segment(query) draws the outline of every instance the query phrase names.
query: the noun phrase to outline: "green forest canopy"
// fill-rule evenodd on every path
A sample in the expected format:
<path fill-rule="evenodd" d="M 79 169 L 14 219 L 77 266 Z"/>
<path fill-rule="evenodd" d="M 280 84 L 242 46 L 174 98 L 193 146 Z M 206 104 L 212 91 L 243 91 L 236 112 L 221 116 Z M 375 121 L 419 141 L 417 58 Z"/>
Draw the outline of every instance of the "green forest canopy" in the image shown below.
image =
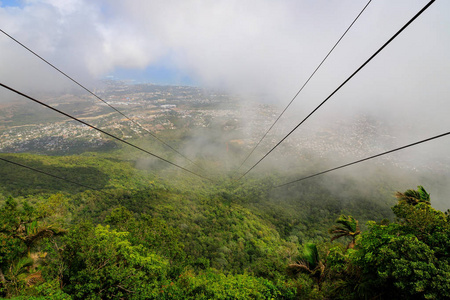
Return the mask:
<path fill-rule="evenodd" d="M 54 157 L 25 154 L 8 154 L 9 158 L 71 178 L 83 178 L 87 184 L 95 184 L 105 192 L 88 190 L 38 175 L 34 177 L 22 170 L 4 165 L 0 170 L 2 196 L 0 212 L 0 295 L 7 298 L 42 299 L 274 299 L 347 299 L 375 298 L 390 299 L 449 299 L 450 281 L 449 252 L 450 232 L 448 215 L 431 207 L 432 199 L 423 187 L 396 194 L 398 203 L 386 190 L 380 194 L 356 192 L 350 184 L 344 194 L 335 194 L 325 180 L 311 180 L 296 189 L 274 192 L 275 177 L 249 177 L 241 186 L 225 181 L 218 185 L 209 185 L 191 179 L 171 181 L 171 176 L 160 173 L 156 176 L 134 168 L 133 163 L 102 154 Z"/>

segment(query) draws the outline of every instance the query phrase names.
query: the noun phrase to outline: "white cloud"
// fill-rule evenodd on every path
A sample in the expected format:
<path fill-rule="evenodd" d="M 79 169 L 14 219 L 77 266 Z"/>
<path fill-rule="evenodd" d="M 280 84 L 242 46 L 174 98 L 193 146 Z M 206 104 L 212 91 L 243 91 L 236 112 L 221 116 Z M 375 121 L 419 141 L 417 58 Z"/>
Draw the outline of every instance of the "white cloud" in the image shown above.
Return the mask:
<path fill-rule="evenodd" d="M 288 102 L 365 4 L 354 1 L 316 1 L 222 0 L 158 1 L 152 0 L 104 1 L 72 0 L 68 1 L 46 0 L 29 0 L 21 7 L 0 7 L 0 27 L 60 68 L 84 83 L 108 74 L 117 68 L 142 69 L 160 63 L 161 59 L 173 69 L 177 69 L 202 84 L 227 88 L 231 90 L 263 95 L 282 106 Z M 403 106 L 408 101 L 420 101 L 423 91 L 441 97 L 449 92 L 445 80 L 449 75 L 449 60 L 447 54 L 450 46 L 449 21 L 445 14 L 450 3 L 442 1 L 435 4 L 345 87 L 337 96 L 342 95 L 341 106 L 376 109 L 380 106 L 370 102 L 361 104 L 366 94 L 379 95 L 379 103 L 392 104 L 389 99 L 395 97 Z M 425 1 L 385 1 L 372 2 L 368 8 L 296 102 L 299 110 L 305 112 L 321 101 L 427 2 Z M 32 86 L 51 88 L 55 84 L 71 84 L 4 36 L 0 36 L 0 79 L 25 88 Z M 424 88 L 420 88 L 421 83 L 426 83 Z"/>

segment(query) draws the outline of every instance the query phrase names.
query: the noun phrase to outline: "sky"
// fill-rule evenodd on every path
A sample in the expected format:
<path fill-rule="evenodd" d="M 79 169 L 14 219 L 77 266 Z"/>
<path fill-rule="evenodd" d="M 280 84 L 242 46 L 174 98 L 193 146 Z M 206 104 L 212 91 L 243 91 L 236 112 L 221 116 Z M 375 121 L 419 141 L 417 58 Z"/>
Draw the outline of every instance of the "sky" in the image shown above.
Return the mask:
<path fill-rule="evenodd" d="M 217 1 L 196 0 L 188 1 L 150 1 L 24 0 L 0 0 L 0 28 L 4 30 L 66 72 L 85 82 L 106 77 L 110 77 L 165 84 L 183 84 L 218 87 L 275 97 L 274 102 L 282 102 L 292 96 L 367 2 L 351 0 L 329 1 L 260 0 L 238 1 L 221 0 Z M 317 76 L 317 84 L 332 87 L 354 69 L 428 1 L 395 1 L 379 0 L 372 3 Z M 439 1 L 389 50 L 383 61 L 374 63 L 381 73 L 388 64 L 395 62 L 401 69 L 394 65 L 396 76 L 401 77 L 411 69 L 425 69 L 430 60 L 419 62 L 434 43 L 430 56 L 440 54 L 440 66 L 450 65 L 444 54 L 449 45 L 448 1 Z M 29 85 L 51 86 L 53 81 L 63 84 L 48 68 L 5 36 L 0 36 L 2 69 L 0 75 L 14 82 L 24 80 Z M 421 73 L 408 80 L 419 81 L 428 74 Z M 400 62 L 394 54 L 402 56 L 405 51 L 407 55 Z M 50 79 L 45 83 L 35 77 Z"/>
<path fill-rule="evenodd" d="M 288 103 L 368 1 L 352 0 L 245 0 L 123 0 L 0 0 L 0 28 L 30 48 L 81 83 L 91 88 L 96 86 L 101 79 L 112 78 L 161 84 L 188 85 L 220 89 L 242 96 L 243 101 L 249 100 L 272 104 L 281 110 Z M 446 132 L 450 129 L 450 83 L 450 1 L 438 0 L 421 16 L 323 106 L 304 126 L 314 127 L 318 124 L 332 128 L 335 122 L 360 114 L 370 115 L 383 122 L 393 124 L 391 134 L 397 137 L 397 147 Z M 320 103 L 428 2 L 423 0 L 377 0 L 372 2 L 287 112 L 280 125 L 290 129 Z M 0 81 L 32 96 L 39 92 L 77 90 L 76 86 L 0 32 Z M 448 157 L 450 138 L 445 138 L 409 151 L 412 160 L 422 157 L 437 159 Z M 0 90 L 0 102 L 13 99 L 10 92 Z"/>
<path fill-rule="evenodd" d="M 291 99 L 367 2 L 352 0 L 322 0 L 310 1 L 288 0 L 214 0 L 130 0 L 126 1 L 112 0 L 0 0 L 0 28 L 27 46 L 81 83 L 94 88 L 98 79 L 113 78 L 161 84 L 188 85 L 217 88 L 244 95 L 244 98 L 273 104 L 282 109 Z M 368 112 L 396 120 L 410 120 L 417 130 L 438 134 L 450 127 L 447 116 L 450 106 L 448 99 L 450 70 L 450 1 L 439 0 L 434 4 L 333 97 L 333 101 L 321 110 L 322 118 Z M 297 120 L 311 110 L 325 98 L 429 1 L 422 0 L 377 0 L 372 2 L 294 103 L 285 118 Z M 0 81 L 24 92 L 61 91 L 79 88 L 0 32 Z M 4 100 L 11 96 L 0 90 L 0 99 Z"/>

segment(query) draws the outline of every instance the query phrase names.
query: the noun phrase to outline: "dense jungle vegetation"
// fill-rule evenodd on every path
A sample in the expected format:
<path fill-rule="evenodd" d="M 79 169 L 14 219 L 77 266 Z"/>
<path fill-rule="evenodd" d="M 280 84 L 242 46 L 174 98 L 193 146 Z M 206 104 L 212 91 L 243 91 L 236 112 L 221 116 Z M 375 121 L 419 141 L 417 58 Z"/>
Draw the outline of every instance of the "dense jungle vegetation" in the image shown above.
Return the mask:
<path fill-rule="evenodd" d="M 445 299 L 450 298 L 450 218 L 448 214 L 434 209 L 429 194 L 422 186 L 394 194 L 387 181 L 379 182 L 364 192 L 355 188 L 350 179 L 336 192 L 325 177 L 312 179 L 297 186 L 279 191 L 273 187 L 279 180 L 276 173 L 246 178 L 241 184 L 224 177 L 213 184 L 162 169 L 155 173 L 136 168 L 136 161 L 120 159 L 114 152 L 63 156 L 43 156 L 31 154 L 1 154 L 2 157 L 93 187 L 87 189 L 2 162 L 0 168 L 0 296 L 9 299 Z"/>

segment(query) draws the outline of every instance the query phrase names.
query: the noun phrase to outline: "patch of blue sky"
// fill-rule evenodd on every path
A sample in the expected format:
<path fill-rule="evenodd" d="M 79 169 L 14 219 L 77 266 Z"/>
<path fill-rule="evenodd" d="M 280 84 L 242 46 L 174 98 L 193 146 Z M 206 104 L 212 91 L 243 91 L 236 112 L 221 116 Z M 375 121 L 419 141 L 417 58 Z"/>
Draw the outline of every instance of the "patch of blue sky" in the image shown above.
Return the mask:
<path fill-rule="evenodd" d="M 180 71 L 174 68 L 163 65 L 152 65 L 143 70 L 135 69 L 118 68 L 113 72 L 109 74 L 104 78 L 119 80 L 123 80 L 128 81 L 132 83 L 149 83 L 163 85 L 176 85 L 195 86 L 196 82 L 192 78 Z"/>
<path fill-rule="evenodd" d="M 0 0 L 0 7 L 23 7 L 24 5 L 24 1 L 22 0 Z"/>

